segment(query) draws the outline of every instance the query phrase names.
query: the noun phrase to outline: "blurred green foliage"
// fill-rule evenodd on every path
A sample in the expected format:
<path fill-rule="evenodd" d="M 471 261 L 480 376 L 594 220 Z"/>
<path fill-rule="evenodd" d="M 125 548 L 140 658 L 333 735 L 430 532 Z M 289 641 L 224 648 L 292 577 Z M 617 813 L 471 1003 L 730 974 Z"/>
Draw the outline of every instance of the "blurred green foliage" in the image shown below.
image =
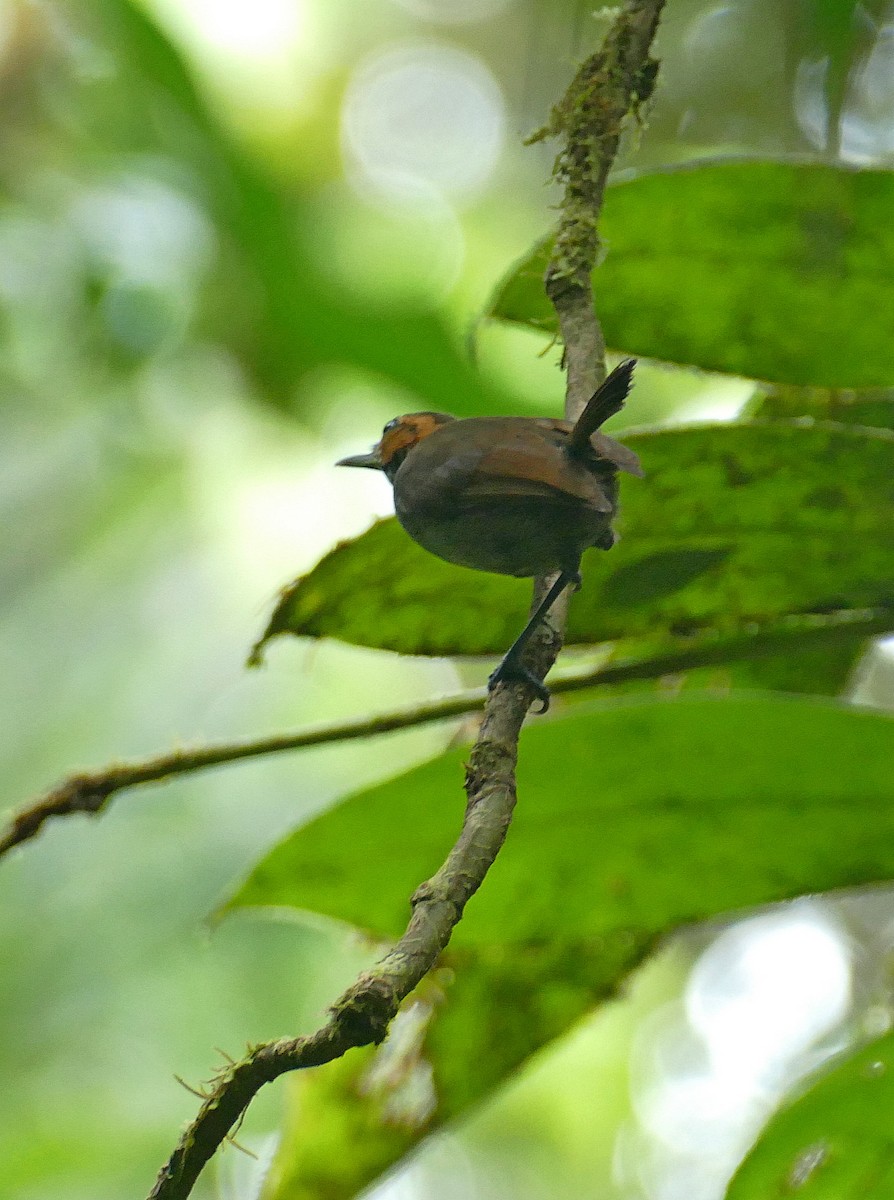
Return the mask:
<path fill-rule="evenodd" d="M 124 0 L 97 0 L 59 18 L 65 25 L 59 37 L 34 14 L 38 79 L 46 83 L 7 140 L 38 128 L 48 160 L 30 166 L 62 172 L 44 215 L 52 221 L 66 200 L 82 205 L 85 259 L 72 274 L 71 318 L 91 332 L 85 353 L 111 370 L 126 370 L 156 351 L 173 351 L 187 339 L 207 339 L 224 344 L 265 399 L 309 416 L 305 382 L 324 369 L 354 369 L 429 398 L 438 406 L 474 410 L 506 406 L 510 399 L 472 370 L 440 311 L 384 311 L 375 297 L 365 303 L 343 286 L 314 251 L 318 217 L 316 195 L 298 187 L 284 188 L 213 118 L 181 57 L 138 5 Z M 129 262 L 123 236 L 116 247 L 113 230 L 89 225 L 114 219 L 143 221 L 142 242 Z M 24 199 L 29 181 L 9 172 L 5 181 L 10 198 Z M 16 155 L 8 156 L 7 165 L 18 170 Z"/>

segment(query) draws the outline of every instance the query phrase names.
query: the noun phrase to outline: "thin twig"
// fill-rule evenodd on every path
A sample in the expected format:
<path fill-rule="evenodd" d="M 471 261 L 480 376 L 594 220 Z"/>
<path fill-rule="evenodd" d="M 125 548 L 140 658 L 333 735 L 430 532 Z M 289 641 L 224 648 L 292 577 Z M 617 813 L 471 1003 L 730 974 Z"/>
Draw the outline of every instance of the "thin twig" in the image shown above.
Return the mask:
<path fill-rule="evenodd" d="M 382 1041 L 401 1002 L 425 976 L 444 949 L 469 897 L 477 890 L 503 844 L 516 801 L 515 770 L 519 733 L 535 693 L 528 684 L 499 684 L 486 701 L 483 721 L 466 770 L 467 805 L 460 836 L 439 871 L 415 891 L 410 925 L 393 950 L 370 971 L 361 976 L 332 1009 L 329 1021 L 315 1035 L 261 1046 L 225 1074 L 183 1137 L 152 1191 L 150 1200 L 184 1200 L 203 1166 L 219 1146 L 259 1089 L 281 1073 L 326 1062 L 344 1054 L 349 1048 Z M 594 234 L 579 249 L 573 287 L 553 287 L 549 293 L 559 315 L 568 362 L 567 416 L 578 411 L 582 379 L 599 379 L 601 333 L 590 301 L 589 274 L 595 263 L 595 229 L 601 207 L 602 187 L 617 148 L 617 137 L 623 117 L 642 100 L 642 80 L 654 68 L 648 52 L 664 0 L 629 0 L 611 29 L 595 72 L 592 59 L 580 70 L 565 100 L 572 118 L 562 124 L 566 159 L 577 165 L 566 177 L 566 203 L 558 240 L 569 249 L 576 242 L 568 227 L 571 184 L 590 195 L 580 197 Z M 546 626 L 532 647 L 528 664 L 543 678 L 559 651 L 562 633 Z M 581 290 L 586 295 L 587 318 L 580 311 Z"/>
<path fill-rule="evenodd" d="M 6 833 L 0 839 L 0 856 L 36 835 L 48 820 L 78 813 L 100 814 L 114 794 L 133 787 L 236 762 L 299 749 L 374 736 L 468 715 L 484 708 L 487 691 L 473 688 L 435 701 L 368 718 L 349 721 L 252 740 L 177 751 L 135 763 L 115 765 L 99 771 L 72 775 L 32 804 L 19 810 L 10 820 Z M 842 638 L 871 638 L 894 630 L 894 609 L 848 610 L 828 615 L 791 617 L 733 635 L 702 638 L 684 647 L 639 658 L 616 661 L 551 679 L 550 688 L 553 695 L 639 681 L 647 681 L 711 665 L 721 665 L 835 644 Z"/>

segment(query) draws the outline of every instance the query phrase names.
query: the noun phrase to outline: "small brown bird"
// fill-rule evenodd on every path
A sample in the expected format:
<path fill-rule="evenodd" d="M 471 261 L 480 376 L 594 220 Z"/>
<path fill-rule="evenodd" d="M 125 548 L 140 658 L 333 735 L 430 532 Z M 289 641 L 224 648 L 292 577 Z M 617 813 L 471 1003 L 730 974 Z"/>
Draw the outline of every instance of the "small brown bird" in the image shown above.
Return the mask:
<path fill-rule="evenodd" d="M 617 508 L 617 471 L 643 475 L 635 453 L 597 430 L 622 407 L 630 388 L 636 359 L 622 362 L 594 393 L 576 423 L 548 418 L 506 417 L 458 419 L 440 412 L 416 412 L 396 418 L 386 425 L 380 442 L 370 453 L 344 458 L 337 465 L 381 469 L 393 485 L 396 516 L 407 533 L 426 550 L 454 564 L 520 577 L 560 574 L 488 682 L 491 689 L 498 683 L 522 679 L 534 688 L 546 711 L 549 689 L 522 663 L 522 652 L 533 631 L 566 586 L 580 586 L 580 557 L 589 546 L 610 550 L 615 539 L 611 524 Z"/>

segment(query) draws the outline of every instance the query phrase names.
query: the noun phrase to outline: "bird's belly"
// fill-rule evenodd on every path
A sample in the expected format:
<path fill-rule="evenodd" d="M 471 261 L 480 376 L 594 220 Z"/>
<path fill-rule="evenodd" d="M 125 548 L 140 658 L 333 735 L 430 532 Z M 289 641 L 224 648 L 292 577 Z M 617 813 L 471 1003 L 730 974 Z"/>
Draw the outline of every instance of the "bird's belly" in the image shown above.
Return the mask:
<path fill-rule="evenodd" d="M 583 550 L 599 541 L 610 528 L 606 515 L 578 508 L 559 513 L 539 502 L 516 502 L 509 511 L 504 503 L 495 506 L 481 505 L 455 513 L 408 512 L 396 505 L 398 519 L 408 534 L 429 552 L 458 565 L 501 574 L 529 577 L 575 567 Z"/>

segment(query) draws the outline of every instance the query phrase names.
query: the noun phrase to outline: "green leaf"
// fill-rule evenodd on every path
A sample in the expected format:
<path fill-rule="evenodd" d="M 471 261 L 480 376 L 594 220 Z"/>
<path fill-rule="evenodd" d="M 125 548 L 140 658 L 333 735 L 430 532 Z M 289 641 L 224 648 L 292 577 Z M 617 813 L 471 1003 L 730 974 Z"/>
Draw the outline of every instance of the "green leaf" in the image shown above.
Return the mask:
<path fill-rule="evenodd" d="M 887 217 L 894 203 L 894 173 L 823 165 L 742 161 L 663 170 L 608 189 L 600 229 L 608 255 L 593 277 L 599 312 L 608 344 L 619 351 L 772 382 L 830 387 L 886 386 L 894 383 L 894 339 L 891 326 L 894 235 Z M 556 332 L 555 315 L 544 295 L 542 280 L 552 243 L 545 241 L 514 267 L 498 290 L 485 316 Z"/>
<path fill-rule="evenodd" d="M 842 638 L 836 645 L 808 649 L 779 657 L 740 663 L 732 670 L 735 686 L 752 686 L 830 695 L 840 694 L 853 677 L 853 673 L 866 647 L 866 638 Z M 871 390 L 857 391 L 792 387 L 775 389 L 761 400 L 752 415 L 761 419 L 806 418 L 894 430 L 894 394 L 889 390 Z"/>
<path fill-rule="evenodd" d="M 394 1087 L 375 1087 L 375 1072 L 383 1054 L 374 1047 L 364 1047 L 326 1065 L 325 1070 L 286 1078 L 289 1097 L 279 1147 L 261 1192 L 261 1200 L 340 1200 L 351 1196 L 402 1158 L 419 1140 L 419 1130 L 412 1121 L 395 1119 Z"/>
<path fill-rule="evenodd" d="M 890 433 L 842 426 L 777 423 L 669 430 L 627 438 L 642 458 L 646 479 L 622 481 L 622 541 L 608 554 L 594 551 L 584 556 L 584 585 L 571 601 L 567 641 L 579 643 L 734 626 L 793 613 L 880 606 L 894 602 L 890 568 L 894 551 L 894 438 Z M 341 544 L 283 594 L 261 642 L 282 633 L 342 640 L 411 654 L 497 654 L 509 645 L 525 620 L 530 594 L 530 583 L 452 566 L 418 548 L 393 519 L 380 522 L 356 540 Z"/>
<path fill-rule="evenodd" d="M 738 688 L 776 690 L 833 696 L 841 694 L 852 680 L 855 669 L 867 646 L 867 636 L 848 637 L 843 630 L 842 635 L 834 645 L 796 649 L 775 657 L 756 658 L 736 663 L 730 668 L 733 685 Z"/>
<path fill-rule="evenodd" d="M 890 804 L 894 774 L 894 720 L 881 715 L 809 700 L 745 695 L 720 700 L 701 696 L 671 701 L 652 700 L 602 707 L 525 728 L 519 760 L 519 794 L 524 798 L 513 824 L 509 844 L 457 930 L 456 944 L 476 946 L 561 937 L 574 942 L 637 928 L 653 933 L 721 911 L 812 891 L 886 878 L 894 869 L 894 805 Z M 409 914 L 408 898 L 416 884 L 436 870 L 461 826 L 464 749 L 457 749 L 337 806 L 288 838 L 258 865 L 232 904 L 286 904 L 319 911 L 387 938 L 401 933 Z"/>
<path fill-rule="evenodd" d="M 826 389 L 781 388 L 773 391 L 761 399 L 753 415 L 762 419 L 808 418 L 894 430 L 894 394 L 890 390 L 842 391 Z"/>
<path fill-rule="evenodd" d="M 890 1034 L 836 1063 L 812 1081 L 808 1091 L 774 1117 L 735 1175 L 727 1194 L 728 1200 L 778 1200 L 795 1195 L 810 1200 L 887 1200 L 894 1192 L 894 1034 Z"/>
<path fill-rule="evenodd" d="M 437 973 L 423 987 L 419 1001 L 430 1008 L 427 1028 L 409 1058 L 430 1073 L 430 1107 L 414 1126 L 416 1139 L 485 1096 L 535 1051 L 556 1037 L 611 992 L 660 937 L 681 925 L 796 895 L 889 878 L 894 872 L 894 719 L 827 703 L 740 695 L 722 699 L 688 695 L 676 700 L 643 700 L 593 709 L 525 728 L 519 759 L 519 804 L 505 847 L 455 932 L 446 960 L 451 971 Z M 229 906 L 297 907 L 350 923 L 380 938 L 395 939 L 408 923 L 412 891 L 437 869 L 461 829 L 464 750 L 452 749 L 437 759 L 347 800 L 286 839 L 259 863 Z M 367 1159 L 381 1172 L 397 1150 L 388 1121 L 374 1152 L 367 1144 Z M 361 1172 L 326 1195 L 351 1196 L 375 1176 Z M 306 1140 L 298 1157 L 319 1166 L 320 1153 Z M 340 1164 L 339 1147 L 329 1142 L 326 1151 Z"/>

